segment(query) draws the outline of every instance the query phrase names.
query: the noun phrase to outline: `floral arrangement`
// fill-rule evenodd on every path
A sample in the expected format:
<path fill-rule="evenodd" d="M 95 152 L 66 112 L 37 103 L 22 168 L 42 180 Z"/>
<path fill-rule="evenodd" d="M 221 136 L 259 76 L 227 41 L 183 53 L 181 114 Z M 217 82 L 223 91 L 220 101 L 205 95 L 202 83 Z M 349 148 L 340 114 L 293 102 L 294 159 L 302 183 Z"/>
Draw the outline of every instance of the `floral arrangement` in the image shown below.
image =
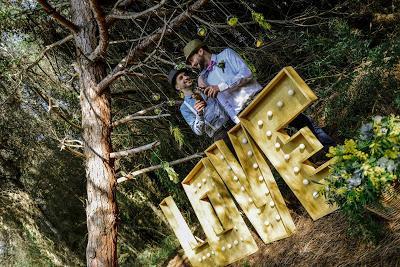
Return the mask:
<path fill-rule="evenodd" d="M 360 137 L 356 140 L 350 139 L 345 141 L 345 144 L 330 148 L 328 157 L 333 157 L 334 161 L 328 180 L 328 187 L 324 190 L 327 197 L 342 206 L 351 203 L 364 205 L 377 200 L 384 189 L 396 182 L 399 176 L 400 150 L 400 117 L 396 116 L 384 117 L 377 116 L 369 123 L 363 125 L 360 130 Z"/>
<path fill-rule="evenodd" d="M 322 193 L 324 194 L 329 202 L 337 204 L 345 213 L 358 220 L 362 220 L 362 215 L 365 211 L 366 205 L 376 203 L 384 192 L 399 183 L 400 169 L 400 117 L 392 115 L 385 117 L 377 116 L 373 118 L 371 122 L 362 125 L 358 138 L 346 140 L 344 144 L 335 147 L 331 147 L 327 156 L 333 158 L 333 163 L 331 167 L 330 174 L 326 180 L 327 184 Z"/>

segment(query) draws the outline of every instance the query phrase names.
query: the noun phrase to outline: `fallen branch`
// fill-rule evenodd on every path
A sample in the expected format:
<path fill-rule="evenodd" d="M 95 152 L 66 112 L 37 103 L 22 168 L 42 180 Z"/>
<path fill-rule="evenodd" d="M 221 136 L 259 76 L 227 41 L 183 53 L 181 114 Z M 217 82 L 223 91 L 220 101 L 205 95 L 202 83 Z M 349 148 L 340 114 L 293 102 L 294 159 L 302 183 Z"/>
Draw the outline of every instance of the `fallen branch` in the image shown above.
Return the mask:
<path fill-rule="evenodd" d="M 155 141 L 155 142 L 139 147 L 123 151 L 115 152 L 110 153 L 110 158 L 119 158 L 142 152 L 147 150 L 152 149 L 160 145 L 160 143 L 159 141 Z"/>
<path fill-rule="evenodd" d="M 125 43 L 129 42 L 130 43 L 139 41 L 144 39 L 148 37 L 146 36 L 141 36 L 143 37 L 132 39 L 128 39 L 118 40 L 110 41 L 109 44 L 112 45 L 116 44 Z"/>
<path fill-rule="evenodd" d="M 83 142 L 79 140 L 68 140 L 65 138 L 64 138 L 61 140 L 58 141 L 61 143 L 61 150 L 66 149 L 66 147 L 73 148 L 83 148 L 84 146 Z"/>
<path fill-rule="evenodd" d="M 137 176 L 145 173 L 163 168 L 163 166 L 164 165 L 160 164 L 158 165 L 157 165 L 149 167 L 139 170 L 135 171 L 130 173 L 125 176 L 121 177 L 117 179 L 117 183 L 121 183 L 128 180 L 132 180 L 133 178 Z M 194 159 L 203 157 L 204 155 L 204 153 L 197 153 L 190 156 L 173 161 L 167 163 L 171 166 L 186 162 Z"/>
<path fill-rule="evenodd" d="M 166 113 L 168 114 L 162 114 L 151 116 L 137 116 L 133 117 L 134 120 L 143 119 L 155 119 L 164 117 L 168 117 L 172 115 L 170 114 Z"/>

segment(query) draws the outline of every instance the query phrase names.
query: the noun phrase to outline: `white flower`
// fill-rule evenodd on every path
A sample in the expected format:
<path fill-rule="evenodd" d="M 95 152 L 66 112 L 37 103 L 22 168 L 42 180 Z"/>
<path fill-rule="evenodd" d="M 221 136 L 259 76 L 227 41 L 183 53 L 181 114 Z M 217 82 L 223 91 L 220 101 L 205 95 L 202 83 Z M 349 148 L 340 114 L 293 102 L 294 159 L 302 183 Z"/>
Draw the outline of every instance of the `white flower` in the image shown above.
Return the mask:
<path fill-rule="evenodd" d="M 382 157 L 378 159 L 377 164 L 379 167 L 385 168 L 387 163 L 389 160 L 389 159 L 385 157 Z"/>
<path fill-rule="evenodd" d="M 383 117 L 379 115 L 378 115 L 374 117 L 373 118 L 374 122 L 379 123 L 381 123 L 381 121 Z"/>
<path fill-rule="evenodd" d="M 366 123 L 368 124 L 363 124 L 360 129 L 361 136 L 359 137 L 363 140 L 365 140 L 367 139 L 373 135 L 373 127 L 372 123 Z"/>
<path fill-rule="evenodd" d="M 388 172 L 394 172 L 396 170 L 397 166 L 397 165 L 393 160 L 389 160 L 386 165 L 386 168 Z"/>
<path fill-rule="evenodd" d="M 360 185 L 362 181 L 363 175 L 362 176 L 362 171 L 360 170 L 356 170 L 353 174 L 353 175 L 348 181 L 349 186 L 352 187 L 356 187 Z"/>

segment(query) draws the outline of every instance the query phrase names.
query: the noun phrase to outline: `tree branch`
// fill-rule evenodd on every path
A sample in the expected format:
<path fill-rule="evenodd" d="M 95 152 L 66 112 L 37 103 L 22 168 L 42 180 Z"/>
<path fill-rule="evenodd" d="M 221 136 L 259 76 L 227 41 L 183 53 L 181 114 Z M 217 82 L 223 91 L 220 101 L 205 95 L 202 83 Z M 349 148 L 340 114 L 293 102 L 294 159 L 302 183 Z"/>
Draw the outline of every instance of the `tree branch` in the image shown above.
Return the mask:
<path fill-rule="evenodd" d="M 114 6 L 110 13 L 112 15 L 108 15 L 106 19 L 107 25 L 110 26 L 112 25 L 118 20 L 120 15 L 124 16 L 127 15 L 132 15 L 132 19 L 138 19 L 143 17 L 146 16 L 150 17 L 155 16 L 162 16 L 167 15 L 173 11 L 169 10 L 155 10 L 152 12 L 146 12 L 146 10 L 142 12 L 136 13 L 115 13 L 114 11 L 116 8 L 116 6 Z M 121 19 L 126 19 L 124 18 L 119 18 Z"/>
<path fill-rule="evenodd" d="M 104 13 L 99 4 L 97 0 L 89 0 L 90 6 L 95 18 L 98 25 L 100 38 L 99 37 L 99 42 L 97 46 L 94 51 L 93 51 L 89 57 L 89 59 L 94 60 L 98 59 L 100 57 L 104 57 L 107 51 L 107 49 L 109 41 L 108 29 L 106 19 Z"/>
<path fill-rule="evenodd" d="M 134 72 L 127 72 L 126 75 L 131 76 L 133 76 L 140 77 L 144 79 L 148 79 L 157 78 L 163 80 L 167 80 L 167 75 L 163 73 L 155 73 L 150 75 L 146 75 L 142 73 Z"/>
<path fill-rule="evenodd" d="M 38 0 L 38 3 L 43 7 L 44 11 L 48 14 L 59 23 L 71 31 L 75 34 L 79 31 L 79 27 L 64 17 L 54 8 L 45 0 Z"/>
<path fill-rule="evenodd" d="M 64 147 L 66 148 L 62 149 L 69 152 L 76 157 L 85 159 L 86 158 L 84 154 L 73 149 L 69 147 Z"/>
<path fill-rule="evenodd" d="M 211 22 L 211 23 L 195 15 L 190 16 L 203 24 L 209 27 L 210 28 L 215 28 L 228 29 L 233 27 L 225 23 L 224 24 L 220 23 L 215 23 Z M 257 23 L 255 22 L 252 21 L 248 22 L 241 22 L 240 25 L 253 25 Z"/>
<path fill-rule="evenodd" d="M 38 89 L 33 86 L 32 87 L 28 87 L 30 88 L 40 97 L 45 101 L 49 103 L 49 112 L 51 111 L 55 113 L 62 119 L 70 125 L 76 129 L 81 130 L 83 129 L 78 125 L 68 119 L 68 117 L 72 117 L 67 111 L 62 108 L 58 107 L 51 107 L 52 100 L 51 97 L 42 92 Z"/>
<path fill-rule="evenodd" d="M 146 119 L 156 119 L 164 117 L 168 117 L 172 115 L 170 114 L 158 114 L 160 115 L 146 116 L 134 116 L 130 117 L 130 120 L 129 121 L 135 120 Z"/>
<path fill-rule="evenodd" d="M 106 76 L 98 85 L 98 94 L 101 95 L 111 83 L 117 79 L 121 75 L 117 75 L 122 72 L 121 71 L 125 70 L 127 66 L 132 64 L 136 60 L 143 55 L 145 50 L 158 41 L 163 35 L 164 26 L 147 38 L 142 41 L 129 52 L 120 62 L 113 70 L 113 71 Z M 176 17 L 167 25 L 166 35 L 172 34 L 172 29 L 178 27 L 188 20 L 192 13 L 208 2 L 208 0 L 197 0 L 195 3 L 189 6 L 187 10 Z"/>
<path fill-rule="evenodd" d="M 160 143 L 159 141 L 155 141 L 155 142 L 139 147 L 123 151 L 115 152 L 110 153 L 110 158 L 119 158 L 142 152 L 147 150 L 152 149 L 160 145 Z"/>
<path fill-rule="evenodd" d="M 162 58 L 154 55 L 152 55 L 153 58 L 165 64 L 172 65 L 170 66 L 174 66 L 177 64 L 173 62 Z"/>
<path fill-rule="evenodd" d="M 111 14 L 107 16 L 107 19 L 136 19 L 147 15 L 154 12 L 161 7 L 166 3 L 166 0 L 161 0 L 159 4 L 155 5 L 152 7 L 145 10 L 141 12 L 130 12 L 118 14 L 118 13 Z"/>
<path fill-rule="evenodd" d="M 164 165 L 161 164 L 157 165 L 149 167 L 139 170 L 135 171 L 130 173 L 125 176 L 121 177 L 117 179 L 117 183 L 120 183 L 128 180 L 132 180 L 135 177 L 142 174 L 152 171 L 157 170 L 162 168 L 163 166 Z M 171 166 L 186 162 L 194 159 L 203 157 L 204 155 L 204 153 L 197 153 L 190 156 L 179 159 L 174 161 L 168 162 L 169 166 Z"/>
<path fill-rule="evenodd" d="M 27 70 L 31 68 L 35 65 L 44 57 L 47 52 L 57 46 L 59 46 L 73 39 L 73 35 L 72 34 L 52 44 L 46 46 L 45 48 L 35 60 L 25 68 L 23 69 L 26 70 Z"/>
<path fill-rule="evenodd" d="M 131 115 L 129 115 L 112 123 L 112 126 L 115 127 L 117 126 L 128 122 L 139 118 L 140 116 L 145 114 L 148 112 L 158 108 L 166 104 L 166 102 L 162 102 L 162 103 L 155 105 L 139 111 Z M 164 115 L 166 115 L 165 113 Z M 142 117 L 144 117 L 143 115 Z"/>
<path fill-rule="evenodd" d="M 150 59 L 152 55 L 154 55 L 161 43 L 163 37 L 166 31 L 167 23 L 165 23 L 163 28 L 162 30 L 161 37 L 160 37 L 156 46 L 152 52 L 145 58 L 143 62 L 145 62 Z M 106 79 L 104 79 L 98 84 L 99 92 L 100 90 L 99 95 L 103 94 L 102 93 L 102 89 L 104 90 L 114 81 L 119 77 L 122 75 L 118 75 L 112 79 L 104 84 L 101 83 Z M 122 74 L 127 74 L 131 75 L 137 73 L 132 71 L 129 71 L 126 69 L 122 71 L 124 73 Z M 141 66 L 140 63 L 137 67 L 136 65 L 135 68 L 137 68 Z M 120 65 L 119 63 L 118 65 Z"/>

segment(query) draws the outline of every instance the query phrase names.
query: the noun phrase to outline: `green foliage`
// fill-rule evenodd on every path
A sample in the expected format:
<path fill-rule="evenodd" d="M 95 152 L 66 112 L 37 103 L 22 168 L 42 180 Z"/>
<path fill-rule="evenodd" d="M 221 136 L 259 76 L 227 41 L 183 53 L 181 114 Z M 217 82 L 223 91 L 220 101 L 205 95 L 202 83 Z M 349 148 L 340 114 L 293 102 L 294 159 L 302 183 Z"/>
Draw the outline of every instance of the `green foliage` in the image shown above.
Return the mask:
<path fill-rule="evenodd" d="M 10 183 L 2 181 L 1 186 L 2 192 L 0 196 L 0 266 L 59 266 L 64 265 L 83 266 L 83 264 L 68 248 L 60 239 L 52 240 L 53 236 L 44 231 L 43 226 L 47 227 L 51 224 L 38 208 L 35 202 L 30 195 Z"/>
<path fill-rule="evenodd" d="M 255 64 L 249 60 L 245 53 L 240 53 L 240 55 L 246 63 L 247 67 L 248 66 L 252 73 L 255 78 L 257 78 L 257 70 Z"/>
<path fill-rule="evenodd" d="M 364 226 L 364 215 L 366 205 L 376 203 L 383 192 L 394 185 L 397 182 L 400 175 L 400 117 L 392 115 L 385 117 L 377 116 L 369 123 L 363 125 L 360 130 L 360 134 L 357 139 L 350 139 L 345 141 L 344 145 L 340 145 L 336 147 L 331 147 L 328 156 L 334 158 L 334 163 L 327 178 L 327 185 L 323 191 L 329 202 L 337 204 L 350 218 L 356 225 L 360 223 L 360 231 L 367 232 Z"/>
<path fill-rule="evenodd" d="M 174 66 L 175 69 L 178 70 L 186 69 L 187 67 L 185 62 L 181 62 Z"/>
<path fill-rule="evenodd" d="M 179 127 L 171 125 L 170 126 L 170 132 L 174 138 L 174 139 L 178 145 L 179 149 L 181 149 L 184 143 L 184 137 Z"/>
<path fill-rule="evenodd" d="M 304 77 L 310 77 L 306 81 L 322 100 L 317 111 L 320 117 L 333 131 L 337 138 L 352 138 L 360 124 L 360 122 L 373 115 L 379 110 L 379 114 L 386 115 L 397 112 L 395 100 L 399 94 L 400 75 L 396 74 L 395 67 L 400 58 L 400 35 L 398 31 L 394 31 L 390 38 L 376 38 L 351 25 L 348 19 L 330 18 L 325 25 L 320 25 L 318 30 L 300 31 L 291 34 L 297 45 L 295 50 L 289 53 L 296 63 L 292 63 L 302 72 Z"/>
<path fill-rule="evenodd" d="M 159 246 L 155 247 L 151 247 L 142 252 L 138 258 L 135 266 L 148 266 L 150 267 L 163 266 L 163 262 L 165 265 L 165 260 L 169 258 L 176 252 L 179 245 L 178 241 L 174 235 L 171 235 L 164 238 Z"/>
<path fill-rule="evenodd" d="M 162 165 L 163 169 L 167 172 L 169 179 L 175 183 L 178 183 L 179 181 L 179 176 L 177 172 L 176 174 L 176 171 L 170 166 L 168 162 L 163 162 Z"/>
<path fill-rule="evenodd" d="M 396 97 L 394 102 L 396 107 L 396 108 L 400 110 L 400 95 L 399 95 L 397 96 Z"/>
<path fill-rule="evenodd" d="M 267 31 L 271 30 L 272 27 L 270 23 L 267 22 L 263 14 L 258 12 L 252 11 L 252 17 L 253 21 L 254 21 L 262 28 Z"/>

